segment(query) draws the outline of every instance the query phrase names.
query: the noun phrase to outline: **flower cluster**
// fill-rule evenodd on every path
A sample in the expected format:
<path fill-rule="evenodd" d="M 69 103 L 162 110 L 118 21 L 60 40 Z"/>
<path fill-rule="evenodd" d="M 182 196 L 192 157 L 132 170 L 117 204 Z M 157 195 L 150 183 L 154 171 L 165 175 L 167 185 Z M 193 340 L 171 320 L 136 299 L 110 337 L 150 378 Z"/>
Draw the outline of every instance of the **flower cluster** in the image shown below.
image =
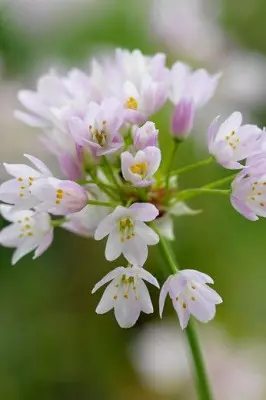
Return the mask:
<path fill-rule="evenodd" d="M 41 139 L 49 151 L 57 157 L 64 179 L 56 178 L 43 162 L 30 155 L 24 155 L 33 166 L 3 163 L 6 171 L 12 178 L 3 183 L 0 188 L 1 213 L 11 224 L 0 231 L 0 243 L 5 246 L 16 248 L 12 260 L 12 264 L 35 249 L 34 258 L 39 256 L 52 244 L 54 228 L 60 227 L 76 234 L 100 240 L 107 237 L 105 256 L 108 261 L 116 260 L 123 254 L 127 266 L 114 268 L 93 288 L 93 293 L 103 285 L 110 281 L 95 312 L 102 314 L 114 308 L 115 316 L 120 326 L 127 328 L 135 324 L 141 312 L 153 313 L 153 306 L 144 280 L 159 288 L 158 282 L 144 267 L 148 254 L 148 247 L 159 244 L 166 261 L 170 261 L 173 273 L 163 285 L 160 296 L 160 315 L 168 292 L 183 329 L 187 326 L 190 314 L 205 323 L 214 317 L 216 305 L 222 301 L 219 295 L 207 285 L 214 282 L 209 276 L 194 270 L 179 270 L 168 249 L 168 240 L 174 240 L 173 216 L 198 214 L 186 205 L 184 200 L 207 190 L 207 187 L 181 191 L 176 183 L 178 175 L 188 169 L 193 169 L 197 164 L 172 171 L 174 153 L 193 128 L 196 111 L 207 103 L 213 96 L 220 77 L 220 73 L 212 75 L 203 69 L 192 71 L 188 65 L 177 61 L 170 69 L 166 65 L 166 56 L 160 53 L 147 57 L 138 50 L 130 51 L 117 49 L 113 57 L 100 63 L 93 59 L 89 74 L 73 68 L 65 77 L 53 71 L 39 79 L 36 91 L 23 90 L 19 92 L 18 97 L 26 111 L 15 111 L 16 118 L 41 131 Z M 257 215 L 266 216 L 266 208 L 266 153 L 264 131 L 253 125 L 242 125 L 242 115 L 236 111 L 219 126 L 217 117 L 209 128 L 209 151 L 212 156 L 207 162 L 216 160 L 225 168 L 242 170 L 232 183 L 231 202 L 236 209 L 251 220 L 257 219 Z M 159 131 L 151 119 L 167 102 L 172 103 L 171 129 L 173 149 L 173 158 L 162 157 L 158 139 Z M 247 158 L 246 167 L 239 162 Z"/>

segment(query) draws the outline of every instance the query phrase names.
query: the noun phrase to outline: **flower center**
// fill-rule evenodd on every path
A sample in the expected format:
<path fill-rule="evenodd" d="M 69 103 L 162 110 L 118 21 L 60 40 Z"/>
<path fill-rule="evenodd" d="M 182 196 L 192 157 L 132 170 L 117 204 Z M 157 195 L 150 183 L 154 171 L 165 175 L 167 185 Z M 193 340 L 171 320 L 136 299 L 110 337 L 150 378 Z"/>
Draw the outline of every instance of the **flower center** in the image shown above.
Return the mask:
<path fill-rule="evenodd" d="M 234 131 L 232 131 L 231 134 L 226 136 L 226 140 L 227 140 L 229 146 L 234 150 L 236 150 L 240 139 L 236 136 L 236 132 Z"/>
<path fill-rule="evenodd" d="M 148 166 L 149 165 L 145 162 L 141 163 L 137 163 L 131 166 L 130 169 L 132 172 L 139 175 L 143 178 L 144 178 L 147 172 Z"/>
<path fill-rule="evenodd" d="M 262 196 L 265 196 L 266 182 L 266 181 L 265 181 L 261 183 L 257 181 L 253 182 L 251 190 L 249 197 L 250 200 L 258 202 L 260 206 L 264 207 L 265 205 L 266 207 L 266 202 L 263 202 L 262 200 Z"/>
<path fill-rule="evenodd" d="M 91 132 L 93 140 L 97 143 L 102 147 L 104 147 L 107 141 L 107 134 L 105 130 L 106 124 L 107 123 L 104 119 L 104 121 L 102 121 L 102 125 L 100 129 L 93 129 L 92 125 L 89 125 L 89 131 Z"/>
<path fill-rule="evenodd" d="M 21 239 L 25 237 L 29 237 L 33 236 L 33 223 L 34 221 L 29 217 L 25 217 L 24 219 L 16 221 L 20 224 L 19 235 L 18 237 Z"/>
<path fill-rule="evenodd" d="M 126 240 L 128 240 L 135 236 L 135 227 L 133 221 L 129 218 L 124 218 L 119 221 L 119 223 L 120 241 L 123 242 Z"/>
<path fill-rule="evenodd" d="M 25 196 L 27 193 L 28 192 L 24 192 L 29 190 L 30 186 L 32 186 L 33 182 L 34 182 L 34 178 L 30 176 L 27 178 L 23 178 L 21 177 L 17 178 L 17 179 L 20 184 L 20 188 L 19 195 L 21 198 Z"/>
<path fill-rule="evenodd" d="M 133 97 L 129 97 L 126 101 L 125 106 L 127 109 L 131 109 L 136 110 L 138 109 L 138 104 L 137 100 Z"/>
<path fill-rule="evenodd" d="M 120 284 L 115 285 L 118 289 L 117 294 L 113 296 L 113 299 L 116 300 L 119 298 L 120 294 L 121 293 L 124 298 L 127 300 L 129 299 L 130 295 L 130 289 L 132 289 L 134 294 L 135 300 L 139 300 L 139 296 L 137 293 L 137 289 L 135 281 L 135 278 L 132 276 L 128 277 L 124 274 L 121 278 L 121 280 Z"/>

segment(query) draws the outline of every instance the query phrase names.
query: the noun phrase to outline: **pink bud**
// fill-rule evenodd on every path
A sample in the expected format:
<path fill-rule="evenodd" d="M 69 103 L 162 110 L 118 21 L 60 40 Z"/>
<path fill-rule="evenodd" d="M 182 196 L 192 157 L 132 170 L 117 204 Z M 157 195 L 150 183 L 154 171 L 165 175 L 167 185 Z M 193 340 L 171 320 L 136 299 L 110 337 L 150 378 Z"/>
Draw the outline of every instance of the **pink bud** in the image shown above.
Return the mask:
<path fill-rule="evenodd" d="M 194 118 L 194 105 L 192 101 L 182 100 L 175 106 L 175 107 L 172 119 L 171 128 L 171 129 L 173 136 L 177 138 L 182 140 L 186 138 L 189 134 L 190 133 L 193 126 Z"/>

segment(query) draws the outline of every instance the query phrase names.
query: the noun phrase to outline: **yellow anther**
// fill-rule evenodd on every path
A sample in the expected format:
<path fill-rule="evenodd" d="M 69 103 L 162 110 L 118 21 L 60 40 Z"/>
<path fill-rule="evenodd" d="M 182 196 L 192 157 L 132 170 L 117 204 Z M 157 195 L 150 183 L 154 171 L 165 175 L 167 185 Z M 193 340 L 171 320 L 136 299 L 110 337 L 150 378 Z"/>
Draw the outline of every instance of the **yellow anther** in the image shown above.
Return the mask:
<path fill-rule="evenodd" d="M 175 300 L 178 301 L 178 297 L 176 297 Z"/>
<path fill-rule="evenodd" d="M 26 188 L 26 187 L 22 185 L 21 187 L 20 185 L 20 189 L 23 190 Z"/>
<path fill-rule="evenodd" d="M 126 108 L 129 109 L 137 110 L 138 108 L 138 104 L 137 100 L 133 97 L 129 97 L 126 102 L 125 105 Z"/>
<path fill-rule="evenodd" d="M 34 181 L 34 178 L 30 176 L 28 179 L 30 181 Z"/>
<path fill-rule="evenodd" d="M 135 296 L 135 300 L 138 300 L 140 298 L 137 296 Z"/>
<path fill-rule="evenodd" d="M 193 289 L 196 289 L 196 286 L 195 285 L 191 285 L 192 290 Z"/>
<path fill-rule="evenodd" d="M 192 299 L 190 300 L 195 301 L 196 300 L 194 296 L 190 298 Z"/>
<path fill-rule="evenodd" d="M 102 125 L 106 125 L 107 123 L 107 121 L 105 119 L 103 122 L 102 120 Z"/>
<path fill-rule="evenodd" d="M 56 195 L 57 200 L 58 199 L 62 199 L 63 198 L 63 194 L 59 193 Z"/>
<path fill-rule="evenodd" d="M 28 236 L 33 236 L 33 232 L 28 232 Z"/>
<path fill-rule="evenodd" d="M 22 197 L 25 195 L 22 193 L 21 192 L 19 196 Z"/>
<path fill-rule="evenodd" d="M 93 129 L 92 128 L 92 125 L 89 125 L 89 130 Z"/>
<path fill-rule="evenodd" d="M 262 192 L 258 192 L 257 195 L 260 195 L 258 196 L 262 195 Z"/>
<path fill-rule="evenodd" d="M 26 221 L 30 221 L 30 218 L 29 217 L 25 217 L 24 220 Z"/>
<path fill-rule="evenodd" d="M 26 229 L 30 229 L 31 227 L 31 225 L 30 224 L 26 224 L 25 227 Z"/>
<path fill-rule="evenodd" d="M 261 201 L 260 206 L 264 207 L 262 206 L 264 206 L 266 205 L 262 202 Z"/>
<path fill-rule="evenodd" d="M 187 304 L 184 302 L 182 305 L 182 306 L 185 310 L 187 308 Z"/>
<path fill-rule="evenodd" d="M 60 204 L 60 200 L 56 200 L 56 204 L 59 205 Z"/>
<path fill-rule="evenodd" d="M 125 294 L 124 297 L 126 299 L 128 299 L 128 294 Z"/>
<path fill-rule="evenodd" d="M 21 178 L 20 176 L 17 180 L 20 182 L 24 181 L 23 180 L 22 176 Z"/>
<path fill-rule="evenodd" d="M 141 163 L 137 163 L 131 166 L 130 169 L 133 173 L 137 174 L 143 177 L 144 176 L 146 175 L 148 167 L 148 164 L 145 162 Z"/>
<path fill-rule="evenodd" d="M 117 300 L 118 296 L 116 295 L 112 298 L 115 300 Z"/>
<path fill-rule="evenodd" d="M 62 194 L 63 192 L 63 190 L 61 189 L 57 189 L 56 193 L 57 191 L 57 194 Z"/>
<path fill-rule="evenodd" d="M 131 239 L 132 235 L 128 235 L 126 238 L 127 240 Z"/>

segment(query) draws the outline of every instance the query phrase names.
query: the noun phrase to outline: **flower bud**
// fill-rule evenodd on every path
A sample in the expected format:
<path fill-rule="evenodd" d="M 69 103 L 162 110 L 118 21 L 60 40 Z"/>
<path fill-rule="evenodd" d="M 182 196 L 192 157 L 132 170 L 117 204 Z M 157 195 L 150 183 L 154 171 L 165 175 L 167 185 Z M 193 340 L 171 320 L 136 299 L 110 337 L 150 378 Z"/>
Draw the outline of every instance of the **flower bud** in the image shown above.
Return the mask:
<path fill-rule="evenodd" d="M 194 105 L 192 101 L 182 100 L 175 106 L 175 107 L 172 119 L 171 126 L 171 131 L 173 136 L 178 139 L 183 140 L 189 135 L 193 126 L 194 118 Z"/>
<path fill-rule="evenodd" d="M 158 146 L 158 132 L 159 132 L 155 127 L 155 123 L 149 121 L 139 128 L 138 126 L 134 132 L 134 145 L 138 150 L 142 150 L 150 146 Z"/>

